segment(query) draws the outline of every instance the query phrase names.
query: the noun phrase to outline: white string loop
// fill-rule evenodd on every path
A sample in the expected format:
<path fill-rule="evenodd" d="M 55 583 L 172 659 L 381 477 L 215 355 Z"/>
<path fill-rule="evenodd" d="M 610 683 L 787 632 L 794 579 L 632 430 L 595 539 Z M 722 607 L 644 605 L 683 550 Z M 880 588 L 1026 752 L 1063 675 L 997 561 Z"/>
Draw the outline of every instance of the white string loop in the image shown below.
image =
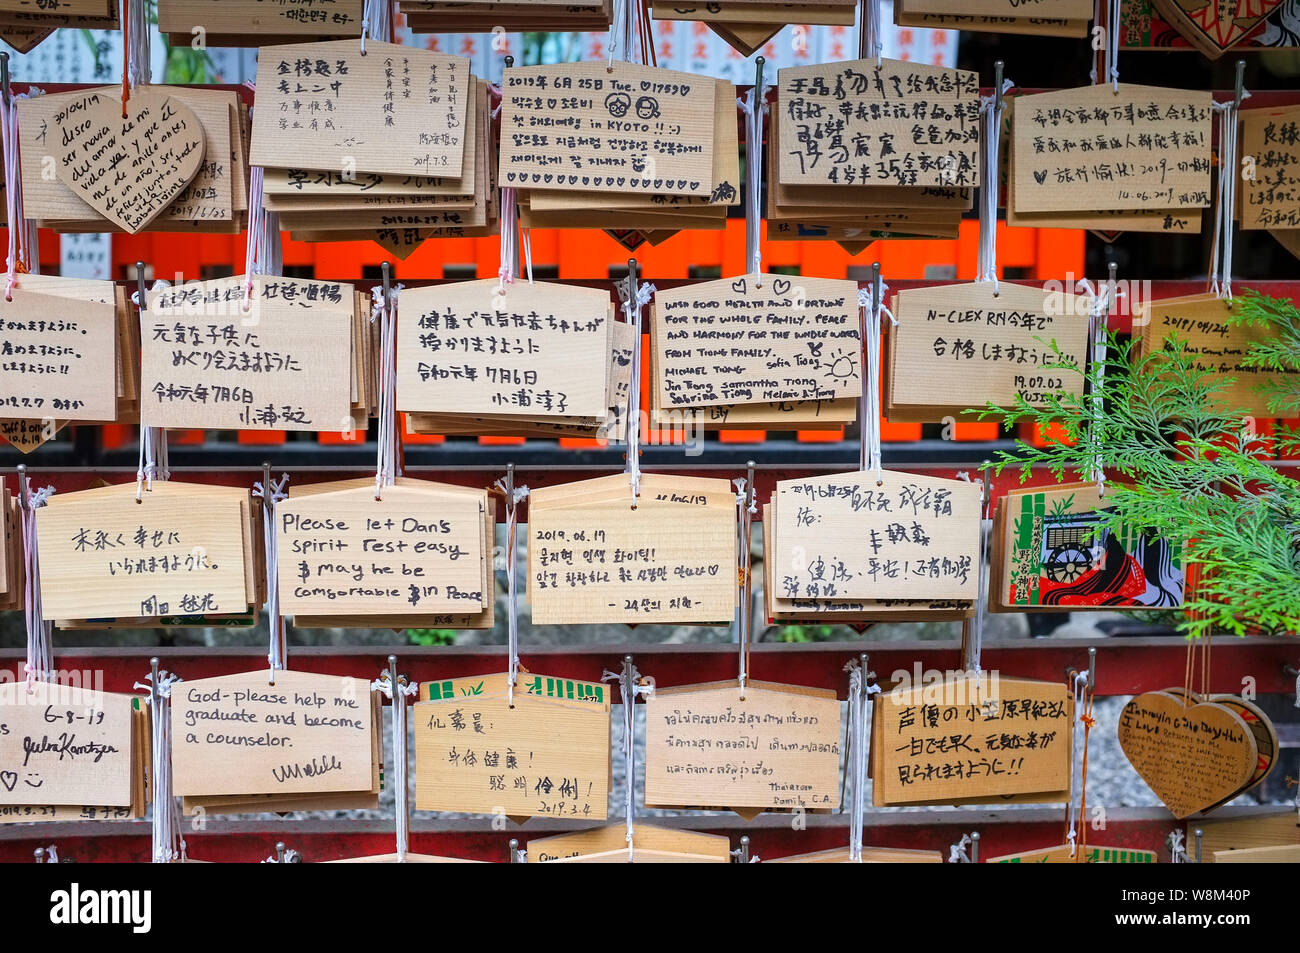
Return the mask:
<path fill-rule="evenodd" d="M 979 119 L 983 167 L 980 191 L 977 281 L 992 282 L 994 295 L 998 295 L 997 260 L 997 235 L 1000 162 L 999 152 L 1002 121 L 1005 108 L 1003 97 L 1015 84 L 1009 79 L 1004 79 L 1002 89 L 987 97 L 980 97 Z"/>
<path fill-rule="evenodd" d="M 392 11 L 390 0 L 364 0 L 362 18 L 362 30 L 360 38 L 360 52 L 366 54 L 366 41 L 368 37 L 380 42 L 391 42 L 393 34 Z"/>
<path fill-rule="evenodd" d="M 1067 811 L 1068 830 L 1067 835 L 1071 858 L 1076 857 L 1078 825 L 1085 822 L 1082 816 L 1083 799 L 1082 764 L 1084 753 L 1084 728 L 1083 713 L 1089 674 L 1087 670 L 1075 673 L 1072 689 L 1074 706 L 1072 730 L 1072 750 L 1073 754 L 1069 781 Z"/>
<path fill-rule="evenodd" d="M 378 407 L 376 478 L 376 499 L 382 499 L 382 489 L 394 485 L 396 478 L 402 475 L 400 444 L 400 429 L 397 422 L 395 387 L 396 383 L 396 324 L 400 293 L 404 286 L 398 283 L 385 297 L 383 286 L 372 287 L 371 322 L 379 322 L 380 348 L 378 375 L 379 402 Z"/>
<path fill-rule="evenodd" d="M 27 691 L 31 693 L 34 682 L 51 680 L 53 676 L 52 648 L 53 622 L 44 619 L 41 595 L 40 571 L 35 511 L 46 503 L 55 491 L 52 485 L 36 490 L 31 489 L 31 479 L 21 474 L 18 479 L 26 484 L 19 487 L 19 503 L 24 565 L 24 609 L 26 633 L 26 658 L 25 667 Z"/>
<path fill-rule="evenodd" d="M 967 849 L 971 842 L 971 838 L 969 834 L 963 834 L 961 840 L 957 843 L 950 846 L 949 863 L 971 863 L 972 861 Z"/>
<path fill-rule="evenodd" d="M 649 697 L 653 695 L 654 689 L 653 683 L 643 679 L 636 667 L 629 659 L 624 665 L 622 674 L 605 671 L 602 675 L 602 681 L 619 681 L 623 708 L 623 753 L 625 765 L 625 805 L 626 829 L 625 836 L 630 862 L 634 861 L 635 821 L 635 788 L 636 776 L 635 753 L 635 701 L 638 696 Z"/>
<path fill-rule="evenodd" d="M 289 497 L 284 489 L 289 479 L 287 472 L 278 481 L 266 486 L 260 481 L 253 484 L 253 496 L 263 500 L 263 524 L 267 595 L 266 604 L 268 619 L 269 641 L 268 659 L 271 684 L 274 684 L 275 671 L 284 670 L 287 657 L 287 630 L 279 606 L 278 557 L 278 524 L 277 505 Z"/>
<path fill-rule="evenodd" d="M 167 432 L 165 428 L 140 425 L 139 429 L 139 439 L 136 501 L 142 502 L 144 491 L 152 491 L 154 481 L 166 482 L 170 476 L 167 455 Z M 148 334 L 145 324 L 147 312 L 147 301 L 141 301 L 138 289 L 130 296 L 138 309 L 141 339 L 146 339 Z M 149 292 L 166 290 L 171 284 L 163 280 L 156 280 Z"/>
<path fill-rule="evenodd" d="M 751 88 L 745 97 L 737 99 L 738 106 L 746 117 L 746 164 L 746 187 L 745 206 L 746 228 L 746 258 L 748 273 L 756 276 L 755 287 L 762 287 L 761 236 L 761 194 L 764 152 L 762 144 L 763 140 L 764 117 L 768 111 L 767 92 L 770 88 L 765 82 L 761 89 L 757 86 Z"/>
<path fill-rule="evenodd" d="M 381 691 L 392 703 L 391 737 L 394 774 L 395 823 L 396 856 L 399 863 L 404 863 L 409 845 L 409 767 L 407 759 L 407 728 L 409 716 L 405 699 L 417 695 L 419 684 L 386 668 L 381 673 L 380 677 L 371 683 L 371 689 Z"/>
<path fill-rule="evenodd" d="M 516 556 L 518 504 L 527 498 L 530 491 L 527 485 L 514 487 L 512 492 L 506 479 L 497 479 L 494 485 L 506 498 L 506 534 L 505 569 L 507 576 L 508 616 L 508 671 L 507 686 L 508 706 L 514 708 L 514 691 L 517 684 L 520 665 L 518 634 L 517 560 Z"/>
<path fill-rule="evenodd" d="M 859 289 L 858 298 L 860 314 L 860 324 L 865 366 L 863 394 L 859 401 L 860 431 L 860 471 L 873 473 L 878 483 L 882 480 L 881 419 L 880 381 L 881 369 L 881 335 L 883 327 L 883 318 L 887 318 L 892 326 L 897 326 L 897 319 L 884 302 L 889 286 L 882 281 L 880 285 L 880 301 L 875 301 L 872 286 Z"/>
<path fill-rule="evenodd" d="M 134 689 L 149 692 L 145 701 L 150 707 L 152 732 L 151 775 L 150 782 L 152 809 L 152 842 L 154 863 L 168 863 L 185 858 L 186 846 L 180 822 L 179 804 L 173 793 L 169 706 L 173 686 L 182 679 L 165 671 L 158 671 L 156 681 L 153 672 L 145 676 L 145 681 L 135 683 Z"/>
<path fill-rule="evenodd" d="M 1210 265 L 1210 290 L 1216 297 L 1232 301 L 1232 288 L 1233 244 L 1236 229 L 1235 212 L 1237 190 L 1239 110 L 1235 98 L 1222 102 L 1214 102 L 1211 107 L 1218 113 L 1219 127 L 1219 166 Z M 1243 89 L 1242 98 L 1249 98 L 1251 94 Z"/>
<path fill-rule="evenodd" d="M 630 272 L 627 278 L 619 282 L 617 286 L 625 317 L 633 330 L 633 348 L 626 429 L 627 448 L 625 469 L 632 492 L 632 505 L 635 509 L 639 495 L 641 474 L 640 467 L 640 434 L 641 411 L 642 311 L 656 290 L 655 285 L 646 282 L 638 285 Z"/>

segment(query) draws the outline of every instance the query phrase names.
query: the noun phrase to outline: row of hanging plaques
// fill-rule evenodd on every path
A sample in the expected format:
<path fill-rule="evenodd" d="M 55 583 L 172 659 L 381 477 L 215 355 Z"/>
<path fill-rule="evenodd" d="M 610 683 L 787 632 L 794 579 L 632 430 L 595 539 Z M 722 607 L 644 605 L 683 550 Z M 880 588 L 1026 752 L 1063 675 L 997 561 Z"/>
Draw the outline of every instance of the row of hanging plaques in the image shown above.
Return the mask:
<path fill-rule="evenodd" d="M 991 673 L 935 673 L 913 683 L 901 672 L 873 695 L 851 681 L 848 732 L 835 690 L 748 680 L 665 687 L 628 669 L 631 691 L 645 699 L 644 808 L 730 810 L 749 820 L 764 812 L 827 813 L 846 810 L 841 768 L 853 786 L 870 777 L 875 807 L 1032 803 L 1078 805 L 1077 760 L 1085 756 L 1093 702 L 1086 671 L 1058 684 Z M 156 772 L 178 800 L 182 816 L 376 808 L 385 783 L 406 782 L 406 765 L 383 765 L 381 704 L 392 681 L 266 669 L 187 682 L 162 674 L 168 699 L 100 692 L 87 687 L 20 681 L 0 685 L 0 788 L 0 821 L 119 820 L 144 817 Z M 611 819 L 611 686 L 520 671 L 409 684 L 400 678 L 393 749 L 405 758 L 407 721 L 413 734 L 415 810 L 574 821 L 594 825 Z M 1252 701 L 1173 689 L 1141 695 L 1126 705 L 1117 727 L 1125 755 L 1178 819 L 1210 810 L 1263 782 L 1279 753 L 1276 731 Z M 631 825 L 605 827 L 529 843 L 534 859 L 607 859 L 636 842 L 650 862 L 658 849 L 728 860 L 726 838 Z M 1107 862 L 1152 862 L 1154 855 L 1066 838 L 1029 859 Z M 871 849 L 861 858 L 838 849 L 789 859 L 819 861 L 938 862 L 939 854 Z M 676 835 L 692 846 L 664 847 Z M 852 809 L 861 810 L 866 796 L 858 791 Z M 624 747 L 628 770 L 639 769 Z"/>
<path fill-rule="evenodd" d="M 118 86 L 40 94 L 16 101 L 19 213 L 42 226 L 64 231 L 158 231 L 236 233 L 268 211 L 293 237 L 308 241 L 373 240 L 403 259 L 426 238 L 492 235 L 522 226 L 604 228 L 626 245 L 657 244 L 682 229 L 723 229 L 728 211 L 766 177 L 768 240 L 836 240 L 855 255 L 877 238 L 952 238 L 978 187 L 993 187 L 993 209 L 1005 205 L 1008 225 L 1189 234 L 1201 231 L 1201 211 L 1212 205 L 1212 92 L 1115 83 L 1011 96 L 982 104 L 977 72 L 898 60 L 863 59 L 780 69 L 770 110 L 764 97 L 747 97 L 750 182 L 742 188 L 733 83 L 625 62 L 584 62 L 506 68 L 497 121 L 492 94 L 464 57 L 373 41 L 364 55 L 353 40 L 262 47 L 254 111 L 233 91 L 140 85 L 124 101 Z M 1300 227 L 1286 184 L 1295 182 L 1295 141 L 1282 135 L 1300 106 L 1234 110 L 1243 146 L 1264 165 L 1238 183 L 1241 228 L 1269 230 L 1290 248 Z M 130 180 L 116 175 L 96 144 L 109 140 L 151 159 Z M 375 108 L 382 110 L 384 137 L 373 137 Z M 166 128 L 165 141 L 151 145 L 149 129 Z"/>
<path fill-rule="evenodd" d="M 278 591 L 277 612 L 301 626 L 492 628 L 495 619 L 494 526 L 497 501 L 485 491 L 403 476 L 377 494 L 373 478 L 293 487 L 274 515 L 276 560 L 268 572 L 261 502 L 241 488 L 161 480 L 140 494 L 136 482 L 52 495 L 34 513 L 41 613 L 61 629 L 254 625 L 271 583 Z M 980 596 L 982 502 L 979 484 L 884 469 L 812 476 L 780 482 L 764 508 L 766 610 L 771 619 L 855 622 L 968 618 Z M 730 624 L 738 605 L 737 503 L 726 479 L 644 474 L 635 500 L 623 474 L 535 489 L 529 507 L 526 593 L 534 624 Z M 1178 548 L 1138 531 L 1111 531 L 1096 484 L 1078 483 L 1012 490 L 997 509 L 990 606 L 995 611 L 1171 608 L 1182 604 L 1183 578 Z M 21 501 L 6 487 L 6 557 L 0 566 L 5 608 L 22 608 L 28 561 L 22 558 Z"/>
<path fill-rule="evenodd" d="M 157 287 L 147 292 L 137 320 L 124 288 L 112 282 L 21 274 L 0 306 L 6 360 L 0 367 L 0 433 L 21 450 L 32 451 L 69 423 L 134 423 L 154 428 L 355 432 L 379 412 L 385 354 L 372 296 L 345 282 L 251 275 Z M 407 288 L 395 293 L 394 402 L 413 432 L 625 439 L 635 362 L 640 350 L 639 307 L 616 308 L 604 289 L 554 283 L 487 279 Z M 856 281 L 753 273 L 662 289 L 649 298 L 648 406 L 638 406 L 642 434 L 652 429 L 696 433 L 724 428 L 836 429 L 855 420 L 867 380 Z M 887 324 L 880 366 L 880 404 L 885 420 L 947 422 L 974 417 L 990 405 L 1044 407 L 1055 396 L 1075 400 L 1083 394 L 1096 320 L 1094 299 L 1052 282 L 1041 285 L 981 281 L 901 290 L 891 300 L 897 324 Z M 1145 353 L 1180 344 L 1199 370 L 1233 380 L 1220 396 L 1227 407 L 1266 418 L 1268 382 L 1278 373 L 1244 363 L 1245 351 L 1269 332 L 1231 320 L 1231 300 L 1205 295 L 1136 302 L 1132 313 Z"/>

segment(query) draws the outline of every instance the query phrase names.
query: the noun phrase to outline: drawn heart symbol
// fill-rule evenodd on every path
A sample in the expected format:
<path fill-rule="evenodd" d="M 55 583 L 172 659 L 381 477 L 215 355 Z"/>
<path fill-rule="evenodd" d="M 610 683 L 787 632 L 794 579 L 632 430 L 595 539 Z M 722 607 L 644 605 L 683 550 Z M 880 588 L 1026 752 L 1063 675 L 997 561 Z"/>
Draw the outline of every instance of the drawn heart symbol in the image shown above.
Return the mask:
<path fill-rule="evenodd" d="M 105 217 L 133 235 L 143 229 L 181 194 L 198 172 L 204 159 L 205 141 L 201 123 L 191 109 L 162 90 L 142 87 L 131 94 L 124 119 L 122 102 L 105 94 L 93 94 L 81 101 L 83 108 L 67 108 L 55 121 L 57 139 L 69 145 L 60 151 L 56 177 Z"/>
<path fill-rule="evenodd" d="M 1237 714 L 1221 704 L 1206 702 L 1192 704 L 1167 692 L 1150 692 L 1135 697 L 1123 708 L 1118 727 L 1120 746 L 1138 774 L 1177 818 L 1182 819 L 1228 799 L 1250 779 L 1257 765 L 1257 747 L 1250 730 Z"/>
<path fill-rule="evenodd" d="M 745 280 L 743 277 L 736 280 L 731 283 L 731 288 L 735 293 L 744 294 L 748 288 Z"/>
<path fill-rule="evenodd" d="M 549 184 L 552 180 L 553 176 L 549 173 L 543 175 L 543 180 L 544 182 Z"/>
<path fill-rule="evenodd" d="M 791 282 L 787 279 L 775 279 L 773 282 L 773 290 L 776 295 L 784 295 L 790 290 Z"/>
<path fill-rule="evenodd" d="M 1282 4 L 1282 0 L 1155 0 L 1154 4 L 1160 15 L 1190 43 L 1210 59 L 1216 59 L 1229 49 L 1247 38 L 1260 23 Z"/>
<path fill-rule="evenodd" d="M 1037 171 L 1033 172 L 1034 180 L 1040 185 L 1044 184 L 1047 176 L 1046 170 L 1041 172 Z"/>
<path fill-rule="evenodd" d="M 17 773 L 12 771 L 0 771 L 0 783 L 4 786 L 7 791 L 11 792 L 15 789 L 18 779 Z"/>

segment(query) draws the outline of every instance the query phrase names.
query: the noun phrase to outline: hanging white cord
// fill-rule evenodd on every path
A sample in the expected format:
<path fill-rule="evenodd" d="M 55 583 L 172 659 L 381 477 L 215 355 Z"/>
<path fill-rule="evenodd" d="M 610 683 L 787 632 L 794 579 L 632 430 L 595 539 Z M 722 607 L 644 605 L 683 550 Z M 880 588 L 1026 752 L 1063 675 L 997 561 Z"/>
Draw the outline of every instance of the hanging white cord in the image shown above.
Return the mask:
<path fill-rule="evenodd" d="M 134 689 L 148 691 L 146 703 L 150 705 L 152 732 L 151 784 L 153 857 L 153 863 L 169 863 L 185 857 L 186 848 L 179 821 L 178 805 L 173 793 L 171 770 L 171 749 L 169 708 L 172 686 L 181 680 L 177 675 L 157 670 L 156 666 L 144 683 L 136 683 Z"/>
<path fill-rule="evenodd" d="M 877 0 L 859 0 L 859 34 L 858 59 L 875 57 L 878 69 L 881 65 L 883 46 L 881 36 L 879 10 Z"/>
<path fill-rule="evenodd" d="M 624 23 L 630 16 L 630 12 L 627 8 L 631 0 L 613 0 L 614 6 L 613 14 L 609 29 L 606 50 L 608 54 L 607 70 L 612 70 L 616 55 L 618 31 L 623 28 Z M 626 48 L 623 52 L 623 60 L 630 60 L 629 52 Z"/>
<path fill-rule="evenodd" d="M 1075 673 L 1074 683 L 1072 687 L 1074 705 L 1072 731 L 1072 760 L 1067 807 L 1068 830 L 1066 835 L 1071 858 L 1076 857 L 1078 825 L 1085 821 L 1081 816 L 1083 795 L 1082 774 L 1082 764 L 1084 753 L 1084 724 L 1083 717 L 1088 678 L 1088 670 Z"/>
<path fill-rule="evenodd" d="M 17 270 L 21 262 L 33 271 L 31 247 L 25 240 L 30 231 L 13 223 L 24 222 L 23 189 L 18 167 L 20 154 L 18 128 L 18 115 L 14 99 L 21 98 L 10 95 L 7 89 L 0 93 L 0 133 L 3 137 L 4 167 L 4 181 L 6 192 L 6 221 L 11 224 L 8 233 L 6 300 L 12 300 L 12 291 L 16 283 Z"/>
<path fill-rule="evenodd" d="M 869 746 L 867 716 L 867 704 L 871 696 L 880 692 L 879 686 L 871 682 L 871 673 L 867 671 L 860 660 L 854 659 L 846 664 L 845 670 L 849 672 L 848 717 L 848 750 L 846 754 L 846 769 L 850 775 L 850 791 L 849 862 L 860 862 L 863 845 L 863 826 L 866 803 L 866 787 Z"/>
<path fill-rule="evenodd" d="M 507 690 L 509 707 L 514 708 L 514 693 L 520 665 L 518 643 L 518 610 L 516 557 L 518 504 L 529 496 L 529 486 L 513 486 L 513 477 L 496 480 L 494 486 L 504 494 L 506 502 L 506 536 L 505 569 L 507 576 L 508 614 L 508 667 Z"/>
<path fill-rule="evenodd" d="M 1086 295 L 1089 300 L 1089 313 L 1091 348 L 1088 365 L 1090 429 L 1089 440 L 1093 447 L 1091 467 L 1085 479 L 1097 484 L 1099 497 L 1105 497 L 1105 475 L 1101 451 L 1099 431 L 1103 408 L 1103 389 L 1108 349 L 1107 338 L 1108 318 L 1115 299 L 1124 295 L 1110 282 L 1103 283 L 1098 291 L 1088 279 L 1081 279 L 1076 282 L 1075 290 Z"/>
<path fill-rule="evenodd" d="M 516 255 L 517 225 L 517 193 L 514 188 L 504 187 L 500 189 L 499 205 L 500 255 L 498 294 L 503 296 L 514 279 Z"/>
<path fill-rule="evenodd" d="M 961 840 L 957 843 L 950 846 L 950 850 L 949 863 L 971 863 L 972 861 L 967 851 L 968 846 L 972 843 L 970 834 L 963 834 Z"/>
<path fill-rule="evenodd" d="M 629 276 L 617 286 L 626 319 L 633 329 L 633 348 L 626 429 L 627 448 L 625 469 L 632 491 L 632 505 L 635 509 L 639 494 L 641 472 L 639 459 L 640 453 L 642 328 L 642 311 L 657 288 L 651 283 L 637 283 L 634 262 L 629 262 Z"/>
<path fill-rule="evenodd" d="M 1105 60 L 1107 79 L 1112 84 L 1114 93 L 1118 93 L 1119 81 L 1118 58 L 1120 43 L 1120 34 L 1122 22 L 1122 0 L 1110 0 L 1107 28 L 1106 56 Z"/>
<path fill-rule="evenodd" d="M 982 643 L 984 620 L 987 610 L 988 588 L 986 567 L 990 546 L 991 524 L 989 509 L 992 493 L 987 481 L 981 485 L 981 508 L 979 553 L 976 568 L 978 581 L 976 599 L 972 615 L 963 628 L 963 665 L 969 678 L 973 673 L 977 687 L 982 685 Z"/>
<path fill-rule="evenodd" d="M 396 855 L 398 863 L 404 863 L 409 844 L 409 771 L 407 759 L 407 735 L 408 713 L 405 699 L 416 694 L 419 682 L 409 681 L 403 676 L 397 674 L 394 657 L 390 656 L 390 667 L 383 670 L 379 678 L 371 683 L 372 689 L 380 691 L 392 701 L 391 735 L 394 783 Z"/>
<path fill-rule="evenodd" d="M 1182 830 L 1177 828 L 1171 831 L 1167 839 L 1170 846 L 1171 854 L 1171 863 L 1185 863 L 1189 862 L 1189 858 L 1185 848 L 1185 835 Z"/>
<path fill-rule="evenodd" d="M 997 261 L 997 240 L 999 177 L 1000 170 L 999 149 L 1004 107 L 1003 95 L 1015 86 L 1010 79 L 1004 79 L 1001 90 L 995 90 L 994 95 L 980 98 L 979 115 L 983 167 L 980 191 L 977 281 L 993 283 L 994 296 L 998 294 Z"/>
<path fill-rule="evenodd" d="M 155 479 L 164 482 L 169 479 L 170 473 L 167 461 L 167 432 L 165 428 L 140 425 L 139 430 L 139 441 L 136 500 L 141 503 L 145 490 L 151 491 Z M 147 304 L 138 291 L 132 293 L 132 301 L 138 306 L 141 340 L 147 339 L 148 333 L 145 323 L 148 312 Z M 168 282 L 160 280 L 154 283 L 151 292 L 165 290 L 170 287 Z"/>
<path fill-rule="evenodd" d="M 746 261 L 749 274 L 759 276 L 755 282 L 755 287 L 761 287 L 761 192 L 763 173 L 763 140 L 764 116 L 768 110 L 767 92 L 770 87 L 766 84 L 756 84 L 744 97 L 737 100 L 739 107 L 746 117 L 746 196 L 745 205 L 746 227 Z M 757 75 L 761 81 L 763 57 L 758 57 Z"/>
<path fill-rule="evenodd" d="M 380 350 L 378 376 L 379 391 L 376 478 L 376 499 L 381 499 L 383 488 L 394 485 L 396 477 L 402 476 L 399 432 L 395 403 L 396 365 L 396 325 L 400 291 L 404 286 L 399 284 L 392 288 L 386 299 L 383 288 L 379 286 L 372 288 L 372 322 L 378 321 L 380 330 Z"/>
<path fill-rule="evenodd" d="M 623 749 L 626 789 L 625 793 L 626 841 L 630 862 L 634 862 L 636 764 L 635 759 L 635 701 L 638 696 L 647 697 L 653 695 L 653 684 L 643 684 L 639 672 L 629 656 L 625 660 L 622 673 L 603 672 L 602 681 L 617 680 L 620 684 L 623 707 Z"/>
<path fill-rule="evenodd" d="M 738 671 L 739 697 L 743 702 L 748 678 L 747 662 L 751 635 L 751 617 L 752 517 L 758 510 L 753 486 L 748 478 L 740 478 L 733 481 L 737 491 L 736 501 L 739 512 L 739 536 L 737 542 L 737 551 L 740 576 L 737 642 L 739 646 Z"/>
<path fill-rule="evenodd" d="M 364 0 L 362 19 L 362 30 L 360 40 L 360 50 L 364 56 L 366 52 L 365 45 L 368 37 L 380 42 L 391 42 L 393 33 L 392 14 L 390 0 Z"/>
<path fill-rule="evenodd" d="M 880 300 L 876 301 L 872 288 L 859 288 L 860 326 L 865 358 L 864 389 L 859 401 L 860 429 L 860 471 L 873 473 L 878 483 L 882 480 L 881 419 L 880 392 L 882 319 L 887 316 L 892 326 L 897 326 L 897 321 L 891 310 L 883 304 L 888 285 L 880 281 Z"/>
<path fill-rule="evenodd" d="M 1235 233 L 1235 210 L 1237 189 L 1239 108 L 1234 98 L 1221 103 L 1212 103 L 1213 109 L 1218 112 L 1220 149 L 1218 182 L 1211 253 L 1210 281 L 1211 293 L 1218 297 L 1232 301 L 1232 287 L 1233 241 Z M 1249 92 L 1242 90 L 1242 98 L 1249 98 Z"/>
<path fill-rule="evenodd" d="M 19 502 L 24 564 L 24 607 L 26 634 L 26 657 L 25 670 L 28 693 L 36 681 L 46 681 L 53 677 L 52 646 L 53 623 L 44 619 L 41 595 L 40 572 L 35 510 L 45 504 L 54 491 L 52 485 L 33 491 L 24 470 L 19 475 Z"/>
<path fill-rule="evenodd" d="M 1106 81 L 1112 84 L 1114 91 L 1118 93 L 1118 55 L 1120 43 L 1120 31 L 1122 23 L 1121 8 L 1122 0 L 1094 0 L 1093 24 L 1094 30 L 1102 26 L 1103 3 L 1106 3 L 1106 16 L 1104 45 L 1102 49 Z M 1097 57 L 1093 56 L 1089 74 L 1090 82 L 1096 86 L 1099 81 L 1097 65 Z"/>
<path fill-rule="evenodd" d="M 268 619 L 269 641 L 268 661 L 270 672 L 270 683 L 274 684 L 275 672 L 284 669 L 287 658 L 287 634 L 285 624 L 279 608 L 278 559 L 278 524 L 277 505 L 288 497 L 284 490 L 289 478 L 286 472 L 279 481 L 266 486 L 260 481 L 253 484 L 253 496 L 263 500 L 263 522 L 267 596 L 266 603 Z"/>
<path fill-rule="evenodd" d="M 148 0 L 123 0 L 123 5 L 127 8 L 125 16 L 129 17 L 129 29 L 127 57 L 129 82 L 132 89 L 151 84 L 152 67 L 150 26 L 148 18 Z"/>

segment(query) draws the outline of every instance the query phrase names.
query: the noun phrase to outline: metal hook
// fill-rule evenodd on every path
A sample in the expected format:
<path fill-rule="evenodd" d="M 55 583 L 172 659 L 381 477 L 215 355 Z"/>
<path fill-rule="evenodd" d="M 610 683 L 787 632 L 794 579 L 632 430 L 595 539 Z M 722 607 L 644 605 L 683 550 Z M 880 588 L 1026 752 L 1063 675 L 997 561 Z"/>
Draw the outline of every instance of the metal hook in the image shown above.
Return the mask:
<path fill-rule="evenodd" d="M 0 96 L 2 96 L 5 107 L 10 107 L 11 101 L 9 63 L 9 54 L 6 52 L 0 52 Z"/>
<path fill-rule="evenodd" d="M 1004 104 L 1003 100 L 1004 68 L 1004 61 L 996 60 L 994 66 L 995 73 L 994 92 L 994 104 L 995 112 L 1002 111 Z M 999 134 L 1000 130 L 994 130 L 994 135 Z M 997 172 L 991 172 L 990 175 L 995 175 Z"/>
<path fill-rule="evenodd" d="M 759 108 L 761 104 L 760 98 L 763 94 L 763 79 L 765 59 L 761 54 L 755 61 L 755 108 Z"/>
<path fill-rule="evenodd" d="M 1244 96 L 1244 74 L 1246 63 L 1245 59 L 1240 59 L 1236 62 L 1234 92 L 1234 108 L 1240 109 Z"/>
<path fill-rule="evenodd" d="M 26 510 L 30 509 L 30 503 L 29 482 L 25 464 L 18 464 L 16 469 L 19 486 L 19 495 L 20 505 L 22 509 Z"/>
<path fill-rule="evenodd" d="M 504 62 L 505 68 L 513 68 L 515 60 L 513 56 L 508 54 L 504 58 Z"/>
<path fill-rule="evenodd" d="M 750 849 L 750 839 L 748 835 L 743 835 L 740 839 L 739 855 L 738 859 L 741 864 L 749 864 L 751 856 Z"/>
<path fill-rule="evenodd" d="M 144 261 L 137 261 L 137 287 L 138 309 L 141 313 L 147 310 L 147 302 L 144 273 Z"/>
<path fill-rule="evenodd" d="M 980 835 L 978 831 L 971 832 L 971 844 L 970 851 L 971 863 L 975 864 L 979 863 Z"/>
<path fill-rule="evenodd" d="M 391 264 L 386 261 L 381 264 L 382 283 L 384 304 L 386 310 L 391 307 Z"/>
<path fill-rule="evenodd" d="M 1203 847 L 1203 830 L 1198 828 L 1193 831 L 1195 843 L 1195 863 L 1203 863 L 1202 851 Z"/>

